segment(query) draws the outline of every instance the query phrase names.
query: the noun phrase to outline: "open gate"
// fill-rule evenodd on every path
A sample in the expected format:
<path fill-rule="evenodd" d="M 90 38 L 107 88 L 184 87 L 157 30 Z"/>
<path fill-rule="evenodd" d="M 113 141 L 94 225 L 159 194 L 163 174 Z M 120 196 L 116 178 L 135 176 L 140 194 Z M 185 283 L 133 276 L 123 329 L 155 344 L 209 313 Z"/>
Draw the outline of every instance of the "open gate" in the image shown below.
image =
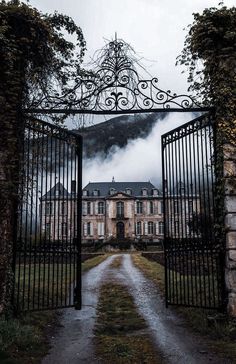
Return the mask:
<path fill-rule="evenodd" d="M 208 114 L 197 118 L 169 132 L 162 136 L 163 182 L 164 214 L 165 228 L 164 237 L 166 292 L 166 305 L 178 305 L 194 307 L 222 309 L 224 305 L 224 278 L 223 274 L 224 260 L 224 244 L 216 232 L 217 216 L 217 209 L 215 196 L 216 178 L 214 163 L 216 155 L 214 150 L 215 130 L 212 115 Z"/>
<path fill-rule="evenodd" d="M 14 249 L 14 267 L 15 279 L 13 303 L 16 311 L 24 311 L 50 309 L 74 306 L 79 309 L 81 305 L 81 231 L 82 149 L 82 140 L 80 136 L 64 129 L 33 118 L 26 120 L 24 142 L 22 149 L 22 164 L 20 181 L 18 219 L 17 224 L 17 236 Z"/>

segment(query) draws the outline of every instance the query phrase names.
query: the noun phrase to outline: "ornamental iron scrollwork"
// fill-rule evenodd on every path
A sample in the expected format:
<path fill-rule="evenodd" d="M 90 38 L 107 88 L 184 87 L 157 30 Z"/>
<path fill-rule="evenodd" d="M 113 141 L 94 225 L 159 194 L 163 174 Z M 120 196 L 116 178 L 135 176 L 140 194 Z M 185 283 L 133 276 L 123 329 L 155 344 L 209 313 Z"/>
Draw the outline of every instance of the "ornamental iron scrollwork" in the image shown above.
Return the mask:
<path fill-rule="evenodd" d="M 134 59 L 128 55 L 127 48 L 128 44 L 117 38 L 110 42 L 104 47 L 102 56 L 96 62 L 96 67 L 94 71 L 84 72 L 83 76 L 77 77 L 72 91 L 65 93 L 56 99 L 55 96 L 49 97 L 43 101 L 43 108 L 47 108 L 51 105 L 55 105 L 56 108 L 60 107 L 70 109 L 76 112 L 93 112 L 104 113 L 108 112 L 147 111 L 164 109 L 183 109 L 181 110 L 201 109 L 202 105 L 191 96 L 183 94 L 179 95 L 170 91 L 165 91 L 159 88 L 158 82 L 158 78 L 146 79 L 140 79 L 137 71 L 134 65 Z"/>

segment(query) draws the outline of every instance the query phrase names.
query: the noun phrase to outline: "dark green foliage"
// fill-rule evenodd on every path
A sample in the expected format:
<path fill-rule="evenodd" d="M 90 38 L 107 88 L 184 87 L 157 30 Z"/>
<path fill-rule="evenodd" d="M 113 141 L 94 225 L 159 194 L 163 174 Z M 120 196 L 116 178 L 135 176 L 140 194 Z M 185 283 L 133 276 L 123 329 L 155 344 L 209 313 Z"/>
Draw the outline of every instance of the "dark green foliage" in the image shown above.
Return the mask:
<path fill-rule="evenodd" d="M 36 105 L 52 96 L 59 96 L 63 93 L 65 94 L 71 91 L 70 81 L 76 78 L 81 72 L 81 64 L 85 49 L 85 43 L 81 29 L 77 26 L 71 18 L 57 13 L 51 15 L 47 14 L 42 14 L 38 10 L 18 1 L 9 1 L 11 2 L 0 1 L 0 74 L 1 86 L 8 87 L 8 77 L 15 77 L 15 85 L 16 89 L 12 88 L 12 94 L 19 86 L 20 81 L 22 87 L 21 94 L 17 97 L 21 98 L 20 103 L 22 107 L 30 106 L 32 102 Z M 67 40 L 64 34 L 65 30 L 71 36 L 76 37 L 76 44 Z"/>
<path fill-rule="evenodd" d="M 205 9 L 202 14 L 194 14 L 194 21 L 189 30 L 182 53 L 177 59 L 177 63 L 187 66 L 189 73 L 190 90 L 195 92 L 203 97 L 203 101 L 208 104 L 211 103 L 215 108 L 216 116 L 221 133 L 221 140 L 224 142 L 231 142 L 235 143 L 236 129 L 236 75 L 235 71 L 236 63 L 236 7 L 229 8 L 222 6 L 219 8 L 213 8 Z"/>

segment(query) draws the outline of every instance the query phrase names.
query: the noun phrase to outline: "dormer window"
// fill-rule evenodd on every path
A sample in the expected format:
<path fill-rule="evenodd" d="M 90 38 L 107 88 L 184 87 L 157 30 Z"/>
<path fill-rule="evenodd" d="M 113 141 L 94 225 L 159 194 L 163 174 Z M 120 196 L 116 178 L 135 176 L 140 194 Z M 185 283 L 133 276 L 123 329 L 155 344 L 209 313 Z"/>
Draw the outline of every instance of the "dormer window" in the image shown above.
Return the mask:
<path fill-rule="evenodd" d="M 125 190 L 126 194 L 131 195 L 132 195 L 132 190 L 129 188 L 128 188 Z"/>
<path fill-rule="evenodd" d="M 56 189 L 55 193 L 57 197 L 58 196 L 60 195 L 60 190 Z"/>
<path fill-rule="evenodd" d="M 110 188 L 110 195 L 114 195 L 116 191 L 114 188 Z"/>
<path fill-rule="evenodd" d="M 93 192 L 93 196 L 99 196 L 99 190 L 95 189 Z"/>
<path fill-rule="evenodd" d="M 142 191 L 142 196 L 147 196 L 148 194 L 148 192 L 146 188 L 143 188 Z"/>
<path fill-rule="evenodd" d="M 83 190 L 83 196 L 88 196 L 88 191 L 87 190 Z"/>
<path fill-rule="evenodd" d="M 158 196 L 159 195 L 159 191 L 157 189 L 153 189 L 152 192 L 153 196 Z"/>

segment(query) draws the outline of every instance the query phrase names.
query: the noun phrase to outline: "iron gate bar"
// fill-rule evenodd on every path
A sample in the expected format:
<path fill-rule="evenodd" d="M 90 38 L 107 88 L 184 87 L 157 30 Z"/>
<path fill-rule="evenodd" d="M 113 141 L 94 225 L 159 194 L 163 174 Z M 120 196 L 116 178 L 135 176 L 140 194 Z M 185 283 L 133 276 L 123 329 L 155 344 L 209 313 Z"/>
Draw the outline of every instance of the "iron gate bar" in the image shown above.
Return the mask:
<path fill-rule="evenodd" d="M 22 151 L 23 155 L 22 159 L 21 180 L 19 189 L 20 203 L 18 208 L 17 235 L 14 248 L 13 266 L 15 279 L 13 302 L 16 311 L 32 311 L 75 306 L 78 310 L 81 306 L 81 225 L 82 171 L 82 137 L 75 133 L 35 118 L 29 118 L 25 124 L 25 137 Z"/>
<path fill-rule="evenodd" d="M 165 271 L 166 289 L 166 305 L 177 305 L 206 308 L 224 309 L 224 278 L 222 266 L 222 261 L 226 247 L 217 243 L 214 227 L 217 222 L 217 208 L 214 201 L 217 178 L 214 167 L 215 155 L 214 143 L 215 139 L 215 128 L 213 115 L 209 113 L 199 117 L 167 133 L 162 136 L 162 170 L 163 176 L 164 226 Z"/>

